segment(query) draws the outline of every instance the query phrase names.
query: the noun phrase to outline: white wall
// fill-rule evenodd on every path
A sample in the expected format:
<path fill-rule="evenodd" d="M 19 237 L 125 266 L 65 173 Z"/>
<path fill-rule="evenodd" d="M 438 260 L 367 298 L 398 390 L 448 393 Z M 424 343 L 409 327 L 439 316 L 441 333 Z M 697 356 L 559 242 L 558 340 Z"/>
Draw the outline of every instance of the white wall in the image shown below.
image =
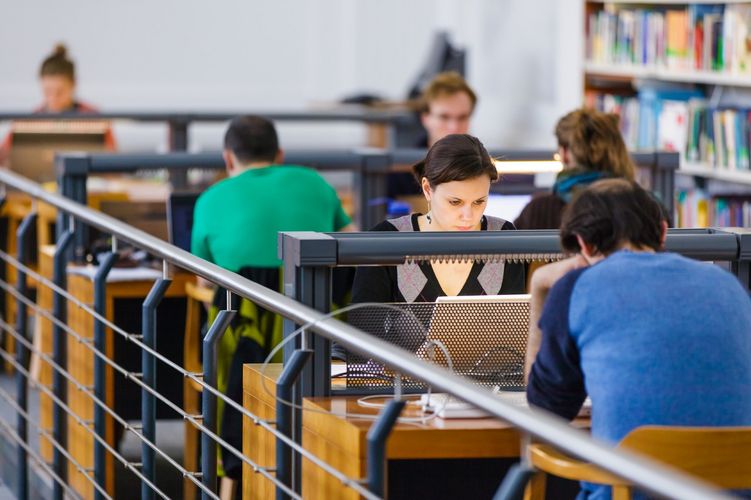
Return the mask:
<path fill-rule="evenodd" d="M 581 102 L 582 1 L 574 0 L 262 0 L 177 0 L 110 2 L 91 0 L 17 2 L 0 0 L 0 47 L 0 110 L 26 110 L 39 104 L 39 92 L 36 77 L 39 64 L 57 41 L 65 41 L 77 65 L 80 96 L 106 110 L 224 110 L 229 111 L 295 109 L 328 103 L 352 93 L 366 91 L 397 99 L 403 97 L 425 58 L 434 29 L 448 29 L 455 41 L 469 50 L 468 79 L 482 97 L 472 130 L 488 145 L 515 147 L 552 147 L 552 128 L 558 116 Z M 348 145 L 364 141 L 363 126 L 294 124 L 280 127 L 284 145 Z M 122 148 L 164 147 L 163 127 L 120 124 L 116 130 Z M 218 148 L 223 124 L 195 126 L 191 137 L 207 148 Z"/>

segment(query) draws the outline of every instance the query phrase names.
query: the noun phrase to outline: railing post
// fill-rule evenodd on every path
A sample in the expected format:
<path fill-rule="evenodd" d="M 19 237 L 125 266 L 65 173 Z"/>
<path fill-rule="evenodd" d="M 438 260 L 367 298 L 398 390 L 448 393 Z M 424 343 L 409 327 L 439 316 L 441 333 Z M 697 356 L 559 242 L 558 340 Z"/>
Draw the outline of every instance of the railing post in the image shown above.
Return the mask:
<path fill-rule="evenodd" d="M 406 401 L 398 399 L 392 399 L 386 405 L 379 415 L 378 419 L 370 428 L 367 434 L 367 473 L 368 487 L 372 493 L 381 497 L 385 496 L 386 464 L 386 441 L 401 412 L 405 405 Z"/>
<path fill-rule="evenodd" d="M 87 204 L 86 178 L 90 170 L 91 159 L 87 153 L 64 153 L 55 155 L 55 162 L 57 174 L 58 191 L 64 196 L 83 205 Z M 83 260 L 88 240 L 89 228 L 84 224 L 79 224 L 75 231 L 75 240 L 73 260 L 79 262 Z M 65 229 L 65 214 L 58 210 L 56 229 L 58 239 Z"/>
<path fill-rule="evenodd" d="M 171 283 L 170 279 L 163 278 L 155 281 L 142 306 L 142 327 L 143 343 L 155 351 L 157 347 L 156 328 L 157 317 L 156 309 Z M 145 439 L 154 443 L 156 438 L 156 402 L 155 397 L 145 386 L 142 390 L 141 407 L 142 432 Z M 142 381 L 146 387 L 156 390 L 156 358 L 144 349 L 142 353 Z M 155 479 L 155 450 L 145 442 L 142 445 L 142 472 L 145 478 L 154 483 Z M 154 499 L 154 491 L 146 482 L 142 482 L 141 493 L 141 500 Z"/>
<path fill-rule="evenodd" d="M 17 402 L 20 409 L 17 416 L 17 433 L 22 442 L 28 444 L 28 432 L 27 421 L 23 414 L 28 410 L 28 379 L 21 369 L 16 369 L 15 373 L 17 394 Z M 33 212 L 24 218 L 17 230 L 17 241 L 16 258 L 20 263 L 25 265 L 29 264 L 28 253 L 30 249 L 30 239 L 36 226 L 37 213 Z M 16 289 L 18 293 L 16 300 L 16 332 L 25 339 L 27 327 L 27 304 L 23 301 L 27 296 L 27 273 L 19 268 L 17 272 L 17 278 Z M 20 442 L 17 451 L 17 498 L 24 500 L 28 499 L 28 471 L 27 452 Z M 19 367 L 27 366 L 28 349 L 20 339 L 16 339 L 16 361 Z"/>
<path fill-rule="evenodd" d="M 209 387 L 217 388 L 217 350 L 218 344 L 235 315 L 237 311 L 227 310 L 221 310 L 210 327 L 203 341 L 203 350 L 202 355 L 203 361 L 204 381 Z M 201 460 L 202 482 L 210 491 L 216 492 L 217 455 L 217 442 L 204 431 L 201 437 Z M 202 405 L 203 425 L 210 431 L 216 433 L 217 429 L 217 397 L 209 391 L 204 390 L 202 394 Z M 206 492 L 202 492 L 202 500 L 208 500 L 210 497 Z M 231 301 L 229 296 L 227 303 L 230 308 Z"/>
<path fill-rule="evenodd" d="M 276 410 L 277 430 L 288 438 L 293 438 L 294 410 L 287 402 L 294 402 L 294 394 L 293 387 L 307 362 L 314 353 L 310 350 L 297 350 L 285 365 L 276 385 Z M 285 485 L 299 491 L 295 488 L 299 484 L 291 484 L 291 479 L 298 475 L 293 473 L 293 452 L 289 445 L 277 437 L 276 442 L 276 478 Z M 280 488 L 276 487 L 276 500 L 285 500 L 290 497 Z"/>
<path fill-rule="evenodd" d="M 493 500 L 522 500 L 524 497 L 524 491 L 529 481 L 535 473 L 534 469 L 523 463 L 518 463 L 511 466 L 493 498 Z"/>
<path fill-rule="evenodd" d="M 356 178 L 359 185 L 359 222 L 363 231 L 368 230 L 384 219 L 386 214 L 387 204 L 380 204 L 372 205 L 369 200 L 385 198 L 387 194 L 387 177 L 392 161 L 390 156 L 384 153 L 365 153 L 362 157 L 362 162 L 359 173 Z"/>
<path fill-rule="evenodd" d="M 102 258 L 94 278 L 94 309 L 101 317 L 106 315 L 106 282 L 108 274 L 118 258 L 117 253 L 109 252 Z M 100 440 L 94 440 L 94 477 L 97 484 L 106 489 L 106 454 L 104 445 Z M 100 401 L 104 401 L 106 397 L 106 370 L 105 361 L 99 356 L 94 356 L 94 394 Z M 103 321 L 97 318 L 94 325 L 94 347 L 100 352 L 105 352 L 106 346 L 106 327 Z M 94 432 L 104 440 L 106 437 L 106 429 L 105 410 L 98 403 L 94 407 Z M 94 495 L 97 500 L 103 498 L 103 494 L 96 488 Z"/>
<path fill-rule="evenodd" d="M 66 333 L 60 324 L 65 324 L 67 320 L 67 302 L 62 294 L 55 292 L 53 302 L 53 314 L 57 321 L 53 326 L 53 359 L 57 366 L 67 367 L 67 360 Z M 67 428 L 66 423 L 67 415 L 63 408 L 58 402 L 54 402 L 53 417 L 53 437 L 58 446 L 54 446 L 53 461 L 53 470 L 63 482 L 67 480 L 67 468 L 64 455 L 58 447 L 67 448 Z M 53 281 L 56 286 L 62 289 L 67 288 L 67 266 L 70 246 L 73 241 L 73 232 L 69 226 L 59 236 L 53 258 Z M 53 378 L 53 394 L 62 402 L 67 404 L 66 378 L 59 370 L 55 370 Z M 64 496 L 64 490 L 61 484 L 56 481 L 53 484 L 53 499 L 62 500 Z M 66 216 L 60 220 L 65 224 Z"/>
<path fill-rule="evenodd" d="M 188 129 L 191 118 L 182 118 L 172 117 L 168 120 L 169 134 L 169 150 L 172 152 L 178 152 L 187 151 L 188 147 Z M 178 170 L 173 169 L 169 171 L 169 178 L 172 185 L 173 189 L 184 189 L 188 187 L 187 178 L 187 170 L 182 169 Z"/>

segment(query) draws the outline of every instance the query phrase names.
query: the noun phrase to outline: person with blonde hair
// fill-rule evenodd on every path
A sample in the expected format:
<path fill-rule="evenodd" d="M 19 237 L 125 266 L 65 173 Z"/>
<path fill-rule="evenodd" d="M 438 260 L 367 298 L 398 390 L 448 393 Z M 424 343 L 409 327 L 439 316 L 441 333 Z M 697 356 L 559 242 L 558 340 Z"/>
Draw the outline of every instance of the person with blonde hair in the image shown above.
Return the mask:
<path fill-rule="evenodd" d="M 560 226 L 563 209 L 571 200 L 574 194 L 595 181 L 607 178 L 621 178 L 631 181 L 635 179 L 635 169 L 620 132 L 617 115 L 604 113 L 589 108 L 581 108 L 568 113 L 559 120 L 555 129 L 558 146 L 558 152 L 563 169 L 558 175 L 551 192 L 533 198 L 514 222 L 518 229 L 556 229 Z"/>

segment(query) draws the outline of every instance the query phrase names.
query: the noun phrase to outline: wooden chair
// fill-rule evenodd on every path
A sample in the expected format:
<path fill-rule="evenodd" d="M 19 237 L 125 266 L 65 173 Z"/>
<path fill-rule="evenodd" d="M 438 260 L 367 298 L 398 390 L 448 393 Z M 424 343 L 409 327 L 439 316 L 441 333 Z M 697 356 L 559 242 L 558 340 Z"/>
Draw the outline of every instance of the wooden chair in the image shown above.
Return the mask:
<path fill-rule="evenodd" d="M 619 446 L 641 453 L 723 489 L 751 489 L 751 427 L 690 427 L 644 426 L 631 431 L 622 441 Z M 525 491 L 525 500 L 537 500 L 545 498 L 546 473 L 569 479 L 612 485 L 614 500 L 630 499 L 632 485 L 622 479 L 591 464 L 574 459 L 559 452 L 549 445 L 533 444 L 528 449 L 531 465 L 538 470 Z"/>

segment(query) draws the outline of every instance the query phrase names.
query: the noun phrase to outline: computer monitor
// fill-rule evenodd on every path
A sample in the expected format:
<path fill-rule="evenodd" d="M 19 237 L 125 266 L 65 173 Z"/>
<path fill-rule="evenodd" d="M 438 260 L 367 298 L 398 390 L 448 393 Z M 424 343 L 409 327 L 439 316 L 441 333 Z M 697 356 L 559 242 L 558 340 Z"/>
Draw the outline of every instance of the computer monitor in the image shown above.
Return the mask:
<path fill-rule="evenodd" d="M 102 151 L 107 148 L 106 137 L 110 125 L 105 121 L 100 120 L 90 121 L 64 121 L 40 121 L 14 122 L 11 128 L 12 142 L 9 158 L 9 165 L 10 169 L 30 179 L 40 183 L 52 181 L 56 179 L 54 164 L 55 153 L 61 151 L 84 151 L 89 152 Z"/>
<path fill-rule="evenodd" d="M 169 197 L 167 203 L 167 217 L 169 242 L 182 249 L 190 252 L 194 210 L 196 202 L 200 194 L 199 192 L 172 192 Z"/>
<path fill-rule="evenodd" d="M 499 217 L 508 221 L 514 221 L 519 215 L 523 209 L 532 199 L 532 194 L 503 194 L 491 193 L 488 198 L 487 206 L 484 213 L 490 216 Z"/>
<path fill-rule="evenodd" d="M 458 48 L 452 45 L 447 32 L 440 31 L 436 33 L 428 57 L 424 66 L 409 91 L 408 98 L 413 99 L 421 96 L 424 89 L 433 78 L 440 73 L 447 71 L 455 71 L 464 77 L 465 73 L 465 63 L 466 51 Z"/>

